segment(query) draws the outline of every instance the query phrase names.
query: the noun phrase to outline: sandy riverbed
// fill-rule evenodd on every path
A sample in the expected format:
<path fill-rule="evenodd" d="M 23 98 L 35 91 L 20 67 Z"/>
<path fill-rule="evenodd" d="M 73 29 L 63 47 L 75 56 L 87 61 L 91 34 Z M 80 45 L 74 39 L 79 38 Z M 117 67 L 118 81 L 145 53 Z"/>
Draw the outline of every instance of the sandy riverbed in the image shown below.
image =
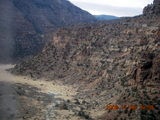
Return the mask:
<path fill-rule="evenodd" d="M 46 114 L 47 110 L 52 108 L 53 107 L 53 103 L 52 103 L 55 99 L 68 100 L 68 101 L 73 99 L 74 95 L 76 95 L 76 89 L 75 89 L 70 86 L 65 86 L 59 83 L 51 81 L 47 81 L 43 79 L 39 80 L 34 80 L 30 78 L 22 76 L 17 76 L 13 75 L 7 71 L 6 70 L 10 68 L 14 67 L 14 65 L 0 65 L 0 99 L 1 97 L 0 104 L 0 116 L 1 120 L 6 120 L 29 119 L 27 120 L 33 119 L 31 118 L 36 119 L 36 118 L 40 120 L 43 119 L 47 119 L 49 120 L 49 117 L 45 115 L 42 115 L 38 117 L 35 117 L 40 113 L 37 113 L 38 112 Z M 28 115 L 28 117 L 25 116 L 25 112 L 30 111 L 28 110 L 32 108 L 40 109 L 36 112 L 35 116 L 34 117 L 34 115 Z M 47 99 L 47 94 L 48 96 L 53 95 L 54 95 L 54 99 L 53 100 L 51 96 L 50 99 L 52 100 L 48 100 L 48 103 L 45 103 L 45 100 L 39 98 L 42 98 Z M 60 112 L 65 114 L 67 114 L 65 113 L 71 114 L 67 111 L 63 110 Z M 37 99 L 33 96 L 38 96 L 39 99 Z M 45 96 L 42 95 L 46 95 L 46 96 Z"/>

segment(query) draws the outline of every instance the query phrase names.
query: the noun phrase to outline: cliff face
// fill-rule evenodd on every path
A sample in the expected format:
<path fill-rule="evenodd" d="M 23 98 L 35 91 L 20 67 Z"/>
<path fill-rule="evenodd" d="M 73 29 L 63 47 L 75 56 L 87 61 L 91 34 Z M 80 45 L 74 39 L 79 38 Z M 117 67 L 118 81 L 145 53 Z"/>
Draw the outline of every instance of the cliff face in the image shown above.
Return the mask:
<path fill-rule="evenodd" d="M 145 15 L 160 15 L 160 1 L 158 0 L 154 0 L 153 3 L 154 4 L 149 5 L 144 8 L 143 13 Z"/>
<path fill-rule="evenodd" d="M 107 104 L 114 100 L 114 103 L 110 104 L 117 104 L 121 105 L 123 104 L 130 105 L 135 104 L 139 105 L 142 104 L 149 105 L 149 104 L 157 106 L 159 101 L 157 97 L 159 93 L 158 91 L 157 84 L 159 84 L 160 76 L 159 58 L 160 48 L 159 43 L 160 39 L 160 32 L 159 23 L 160 17 L 150 17 L 150 19 L 146 19 L 149 17 L 139 16 L 141 17 L 123 19 L 113 23 L 101 23 L 92 25 L 75 27 L 64 29 L 59 30 L 54 34 L 53 39 L 43 50 L 40 54 L 29 60 L 23 62 L 17 65 L 13 71 L 13 72 L 17 74 L 28 75 L 32 77 L 38 78 L 45 77 L 51 80 L 57 79 L 70 84 L 77 84 L 82 87 L 79 88 L 81 92 L 79 98 L 85 99 L 92 98 L 91 101 L 96 101 L 99 107 L 103 108 Z M 109 120 L 105 118 L 113 119 L 117 118 L 123 118 L 132 120 L 136 120 L 154 118 L 152 119 L 159 117 L 158 112 L 160 111 L 156 110 L 150 115 L 148 112 L 144 113 L 140 109 L 138 113 L 132 112 L 130 113 L 129 109 L 125 114 L 121 114 L 121 112 L 116 111 L 115 115 L 113 111 L 108 110 L 102 119 L 103 120 Z M 153 91 L 156 91 L 156 94 L 152 94 Z M 147 92 L 147 97 L 143 94 Z M 86 90 L 84 94 L 82 90 Z"/>
<path fill-rule="evenodd" d="M 24 61 L 20 64 L 16 65 L 12 72 L 16 74 L 27 75 L 36 78 L 46 77 L 51 80 L 57 79 L 69 84 L 77 84 L 79 87 L 79 93 L 77 97 L 78 99 L 87 100 L 90 106 L 86 109 L 94 111 L 95 107 L 99 110 L 103 111 L 105 106 L 110 104 L 113 105 L 117 105 L 121 106 L 126 105 L 128 106 L 126 109 L 111 110 L 107 109 L 105 113 L 100 117 L 96 117 L 95 119 L 106 120 L 110 119 L 111 120 L 121 119 L 128 120 L 158 120 L 160 116 L 159 113 L 160 112 L 159 107 L 160 99 L 159 101 L 160 63 L 160 15 L 143 15 L 137 17 L 120 19 L 113 22 L 107 22 L 92 24 L 85 26 L 78 26 L 60 29 L 53 35 L 53 39 L 43 50 L 43 51 L 36 56 L 28 60 Z M 145 110 L 141 109 L 140 105 L 153 105 L 155 110 Z M 128 107 L 136 104 L 138 108 L 134 110 Z M 95 110 L 95 118 L 96 114 L 97 110 Z"/>
<path fill-rule="evenodd" d="M 0 47 L 1 45 L 0 59 L 2 59 L 6 60 L 6 58 L 23 57 L 32 54 L 36 53 L 41 50 L 43 46 L 45 43 L 43 34 L 53 31 L 55 31 L 57 28 L 79 23 L 93 22 L 96 21 L 94 17 L 88 13 L 73 5 L 68 1 L 64 0 L 10 0 L 1 0 L 0 3 L 0 10 L 1 8 L 0 15 L 1 15 L 0 20 Z"/>

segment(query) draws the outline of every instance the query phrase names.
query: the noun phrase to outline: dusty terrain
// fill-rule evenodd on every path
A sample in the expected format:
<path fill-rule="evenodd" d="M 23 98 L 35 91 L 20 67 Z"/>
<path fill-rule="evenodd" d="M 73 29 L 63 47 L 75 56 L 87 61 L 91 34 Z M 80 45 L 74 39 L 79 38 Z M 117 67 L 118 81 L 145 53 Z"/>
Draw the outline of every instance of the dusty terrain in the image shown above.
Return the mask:
<path fill-rule="evenodd" d="M 0 65 L 0 119 L 4 120 L 15 119 L 15 114 L 16 116 L 19 111 L 18 112 L 18 108 L 19 104 L 17 100 L 16 101 L 17 97 L 17 96 L 12 86 L 13 82 L 12 82 L 14 78 L 9 74 L 5 71 L 5 69 L 11 67 L 8 65 Z"/>
<path fill-rule="evenodd" d="M 81 104 L 83 102 L 74 98 L 77 93 L 77 91 L 76 86 L 67 86 L 55 80 L 53 81 L 47 81 L 44 79 L 35 80 L 28 77 L 20 76 L 16 76 L 11 74 L 7 71 L 6 70 L 13 67 L 13 65 L 0 65 L 0 119 L 3 120 L 80 120 L 91 119 L 83 110 L 86 106 Z M 83 101 L 84 105 L 86 101 Z"/>

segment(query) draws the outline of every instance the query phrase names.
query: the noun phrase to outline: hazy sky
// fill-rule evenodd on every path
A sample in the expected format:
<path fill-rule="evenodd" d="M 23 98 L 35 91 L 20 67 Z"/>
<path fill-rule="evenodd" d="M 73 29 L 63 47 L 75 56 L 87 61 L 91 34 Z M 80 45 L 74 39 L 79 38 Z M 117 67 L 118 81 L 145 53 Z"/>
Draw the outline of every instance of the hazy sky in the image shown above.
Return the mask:
<path fill-rule="evenodd" d="M 96 15 L 101 14 L 111 15 L 120 16 L 133 16 L 137 15 L 142 14 L 143 8 L 148 4 L 154 3 L 153 2 L 153 0 L 68 0 L 71 2 L 82 9 L 83 9 L 91 13 L 92 14 Z"/>

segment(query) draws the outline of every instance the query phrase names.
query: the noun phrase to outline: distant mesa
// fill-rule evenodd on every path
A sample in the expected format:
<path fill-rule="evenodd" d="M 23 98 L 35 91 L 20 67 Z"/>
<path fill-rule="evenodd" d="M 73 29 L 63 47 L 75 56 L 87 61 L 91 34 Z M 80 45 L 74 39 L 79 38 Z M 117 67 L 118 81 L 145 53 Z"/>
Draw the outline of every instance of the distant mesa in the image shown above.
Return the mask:
<path fill-rule="evenodd" d="M 120 18 L 112 15 L 94 15 L 97 20 L 101 21 L 106 20 L 111 20 L 118 19 Z"/>

